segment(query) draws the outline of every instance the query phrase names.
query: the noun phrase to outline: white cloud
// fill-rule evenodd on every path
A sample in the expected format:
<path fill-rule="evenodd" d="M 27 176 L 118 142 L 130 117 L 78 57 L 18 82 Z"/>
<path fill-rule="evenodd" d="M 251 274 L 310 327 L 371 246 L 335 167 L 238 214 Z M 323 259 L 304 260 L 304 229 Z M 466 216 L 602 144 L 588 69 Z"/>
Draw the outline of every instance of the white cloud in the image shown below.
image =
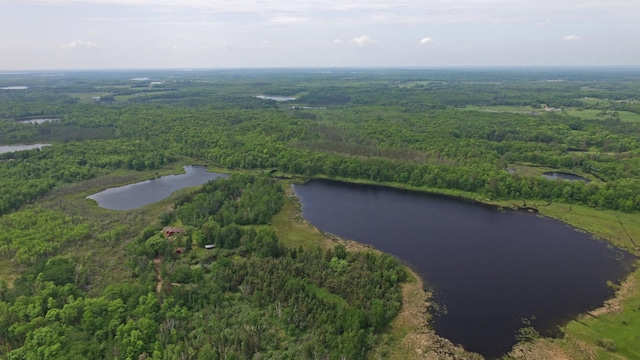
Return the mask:
<path fill-rule="evenodd" d="M 221 40 L 219 41 L 211 42 L 206 45 L 202 46 L 202 50 L 209 51 L 229 51 L 241 48 L 237 45 L 237 44 L 231 41 L 227 40 Z"/>
<path fill-rule="evenodd" d="M 430 37 L 426 37 L 420 40 L 420 44 L 423 45 L 427 44 L 433 41 L 434 40 Z"/>
<path fill-rule="evenodd" d="M 229 13 L 254 13 L 281 14 L 273 19 L 300 21 L 321 12 L 342 12 L 352 14 L 358 13 L 378 20 L 395 19 L 402 21 L 408 16 L 430 17 L 431 22 L 446 16 L 446 21 L 452 21 L 456 18 L 472 18 L 476 20 L 485 19 L 488 23 L 497 19 L 517 21 L 516 17 L 536 17 L 538 22 L 541 17 L 564 15 L 584 16 L 586 11 L 596 15 L 604 10 L 620 13 L 628 18 L 638 9 L 639 3 L 633 0 L 537 0 L 533 6 L 531 1 L 519 0 L 400 0 L 396 1 L 382 0 L 351 0 L 347 2 L 340 0 L 300 0 L 295 2 L 295 7 L 292 3 L 279 0 L 20 0 L 19 3 L 52 4 L 58 6 L 66 6 L 70 4 L 98 4 L 116 6 L 137 7 L 141 9 L 148 8 L 154 12 L 166 10 L 184 9 L 188 11 L 209 11 Z M 9 2 L 18 0 L 1 0 L 0 2 Z"/>
<path fill-rule="evenodd" d="M 333 65 L 444 65 L 455 64 L 500 65 L 507 59 L 501 51 L 533 40 L 548 43 L 533 59 L 527 51 L 512 51 L 508 61 L 525 65 L 553 65 L 582 63 L 588 49 L 577 45 L 588 40 L 593 46 L 606 47 L 608 52 L 589 53 L 588 59 L 595 64 L 639 64 L 640 48 L 631 46 L 640 31 L 637 15 L 640 11 L 640 0 L 464 0 L 299 0 L 294 3 L 277 0 L 0 0 L 0 27 L 22 29 L 10 35 L 0 33 L 0 68 L 68 68 L 76 66 L 95 67 L 94 59 L 106 59 L 103 66 L 133 67 L 154 66 L 245 66 L 288 63 L 298 66 Z M 72 56 L 59 56 L 59 64 L 52 62 L 63 51 L 76 53 Z M 565 57 L 559 59 L 557 50 L 563 43 Z M 423 50 L 433 48 L 439 49 L 426 58 Z M 205 45 L 207 55 L 214 52 L 221 56 L 201 56 Z M 37 27 L 22 27 L 24 23 L 41 24 Z M 275 47 L 282 51 L 264 51 Z M 180 50 L 171 52 L 176 43 Z M 463 51 L 474 56 L 460 56 Z M 269 62 L 261 57 L 272 56 Z M 466 41 L 454 41 L 463 36 Z"/>
<path fill-rule="evenodd" d="M 375 43 L 376 41 L 365 35 L 360 35 L 362 36 L 357 37 L 352 40 L 355 44 L 361 47 L 365 46 L 368 44 Z"/>
<path fill-rule="evenodd" d="M 273 24 L 299 24 L 304 23 L 308 21 L 308 17 L 290 16 L 276 16 L 269 19 L 269 22 Z"/>
<path fill-rule="evenodd" d="M 70 43 L 66 45 L 67 48 L 73 50 L 77 50 L 88 49 L 97 48 L 98 46 L 97 44 L 91 41 L 84 41 L 75 39 L 70 42 Z"/>

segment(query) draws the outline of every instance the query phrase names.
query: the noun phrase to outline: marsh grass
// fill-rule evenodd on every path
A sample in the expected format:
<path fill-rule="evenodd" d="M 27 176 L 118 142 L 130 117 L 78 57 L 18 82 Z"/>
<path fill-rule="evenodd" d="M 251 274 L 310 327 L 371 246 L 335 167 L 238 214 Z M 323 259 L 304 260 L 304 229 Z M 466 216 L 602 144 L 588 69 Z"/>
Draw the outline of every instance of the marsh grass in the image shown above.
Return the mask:
<path fill-rule="evenodd" d="M 271 223 L 275 230 L 282 244 L 288 247 L 294 248 L 301 247 L 308 249 L 320 246 L 322 248 L 327 249 L 333 246 L 332 242 L 321 232 L 310 224 L 302 217 L 301 206 L 291 187 L 291 181 L 283 181 L 282 184 L 285 190 L 285 201 L 282 210 L 272 218 Z"/>
<path fill-rule="evenodd" d="M 616 211 L 596 209 L 580 205 L 574 205 L 557 203 L 553 203 L 548 206 L 542 206 L 538 207 L 540 214 L 549 217 L 560 220 L 577 228 L 585 231 L 594 235 L 598 238 L 605 240 L 617 247 L 625 249 L 639 257 L 640 255 L 640 216 L 636 213 L 624 213 Z"/>
<path fill-rule="evenodd" d="M 592 345 L 599 359 L 617 358 L 640 359 L 640 271 L 636 271 L 631 275 L 618 293 L 609 310 L 605 308 L 604 313 L 597 316 L 584 316 L 576 321 L 572 321 L 567 325 L 565 330 L 568 343 L 580 341 L 585 341 Z"/>

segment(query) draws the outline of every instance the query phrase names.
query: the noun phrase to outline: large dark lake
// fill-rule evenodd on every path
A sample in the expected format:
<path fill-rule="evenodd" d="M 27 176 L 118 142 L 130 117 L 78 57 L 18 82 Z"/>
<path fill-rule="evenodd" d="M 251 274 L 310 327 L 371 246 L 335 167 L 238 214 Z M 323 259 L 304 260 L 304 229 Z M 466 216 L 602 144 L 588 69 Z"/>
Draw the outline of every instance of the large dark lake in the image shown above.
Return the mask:
<path fill-rule="evenodd" d="M 88 198 L 96 200 L 99 207 L 114 210 L 128 210 L 138 208 L 159 201 L 168 197 L 174 192 L 183 188 L 200 185 L 212 180 L 223 177 L 228 177 L 228 175 L 219 173 L 207 172 L 206 168 L 201 166 L 184 166 L 185 174 L 163 176 L 159 178 L 119 187 L 107 189 L 101 192 L 88 196 Z"/>
<path fill-rule="evenodd" d="M 502 212 L 489 207 L 439 196 L 374 186 L 349 184 L 331 181 L 314 180 L 302 185 L 294 185 L 294 191 L 301 200 L 303 216 L 319 229 L 372 246 L 398 257 L 409 264 L 434 292 L 435 312 L 433 326 L 437 334 L 489 358 L 498 357 L 508 352 L 515 343 L 515 333 L 527 320 L 543 334 L 552 334 L 554 329 L 579 314 L 599 306 L 614 294 L 607 281 L 619 282 L 631 270 L 634 257 L 561 222 L 524 212 L 510 211 Z"/>

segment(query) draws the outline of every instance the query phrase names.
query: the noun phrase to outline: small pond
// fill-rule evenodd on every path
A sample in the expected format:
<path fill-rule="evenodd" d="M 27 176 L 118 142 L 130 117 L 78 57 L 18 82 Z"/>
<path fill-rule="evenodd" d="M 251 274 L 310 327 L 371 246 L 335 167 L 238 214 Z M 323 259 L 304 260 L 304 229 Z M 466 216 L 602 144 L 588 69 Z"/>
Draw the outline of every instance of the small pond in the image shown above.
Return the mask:
<path fill-rule="evenodd" d="M 6 145 L 0 146 L 0 154 L 4 153 L 8 153 L 18 151 L 28 150 L 35 149 L 39 149 L 46 146 L 50 146 L 50 144 L 31 144 L 29 145 Z"/>
<path fill-rule="evenodd" d="M 17 122 L 25 124 L 40 124 L 48 122 L 54 122 L 62 120 L 58 118 L 38 118 L 36 119 L 32 119 L 18 120 Z"/>
<path fill-rule="evenodd" d="M 599 306 L 614 294 L 607 281 L 618 282 L 630 272 L 635 257 L 560 222 L 525 212 L 497 210 L 489 207 L 439 196 L 375 186 L 349 184 L 331 181 L 314 180 L 302 185 L 295 185 L 294 190 L 302 204 L 303 216 L 318 228 L 345 238 L 372 245 L 382 251 L 395 255 L 410 265 L 434 292 L 435 314 L 433 326 L 437 334 L 489 358 L 499 357 L 508 352 L 515 343 L 516 332 L 529 322 L 543 334 L 552 335 L 554 330 L 579 314 Z"/>
<path fill-rule="evenodd" d="M 287 101 L 292 101 L 297 99 L 294 97 L 281 96 L 271 95 L 257 95 L 259 96 L 255 96 L 255 97 L 266 100 L 273 100 L 278 102 Z"/>
<path fill-rule="evenodd" d="M 6 87 L 1 87 L 0 89 L 3 90 L 25 90 L 29 88 L 26 86 L 8 86 Z"/>
<path fill-rule="evenodd" d="M 135 209 L 164 199 L 168 197 L 174 192 L 183 188 L 201 185 L 211 180 L 228 177 L 227 174 L 208 172 L 205 167 L 199 166 L 184 166 L 185 174 L 163 176 L 161 177 L 115 188 L 110 188 L 103 191 L 86 197 L 97 201 L 99 207 L 114 210 L 126 210 Z"/>
<path fill-rule="evenodd" d="M 586 183 L 590 183 L 590 180 L 581 176 L 569 173 L 561 172 L 546 172 L 542 174 L 545 178 L 552 180 L 563 180 L 578 181 L 582 181 Z"/>

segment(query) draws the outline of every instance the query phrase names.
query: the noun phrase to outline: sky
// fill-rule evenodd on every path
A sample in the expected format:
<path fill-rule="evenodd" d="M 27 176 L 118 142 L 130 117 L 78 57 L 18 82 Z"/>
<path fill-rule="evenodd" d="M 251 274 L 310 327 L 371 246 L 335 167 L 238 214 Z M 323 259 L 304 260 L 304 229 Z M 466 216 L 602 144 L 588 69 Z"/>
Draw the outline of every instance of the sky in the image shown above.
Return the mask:
<path fill-rule="evenodd" d="M 453 66 L 640 66 L 640 0 L 297 0 L 286 1 L 274 0 L 0 0 L 0 70 L 107 69 L 323 67 L 430 67 Z"/>

